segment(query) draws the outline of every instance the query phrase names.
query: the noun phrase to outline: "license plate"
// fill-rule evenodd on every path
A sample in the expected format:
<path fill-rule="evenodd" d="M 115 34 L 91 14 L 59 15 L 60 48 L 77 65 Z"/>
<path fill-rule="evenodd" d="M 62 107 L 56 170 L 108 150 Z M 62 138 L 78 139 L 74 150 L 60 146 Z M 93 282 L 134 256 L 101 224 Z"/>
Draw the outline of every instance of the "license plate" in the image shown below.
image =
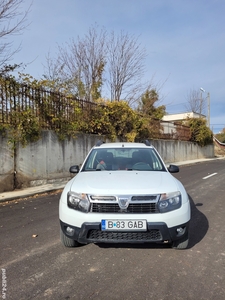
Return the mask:
<path fill-rule="evenodd" d="M 101 224 L 102 231 L 146 231 L 147 229 L 147 224 L 146 220 L 103 220 L 102 219 Z"/>

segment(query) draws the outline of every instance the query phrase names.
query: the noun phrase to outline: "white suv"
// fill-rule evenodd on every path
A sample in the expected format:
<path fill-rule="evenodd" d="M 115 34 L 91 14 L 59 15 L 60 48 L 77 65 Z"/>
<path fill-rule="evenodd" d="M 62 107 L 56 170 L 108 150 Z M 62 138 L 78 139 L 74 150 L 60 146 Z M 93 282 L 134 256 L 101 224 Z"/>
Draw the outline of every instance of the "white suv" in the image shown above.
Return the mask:
<path fill-rule="evenodd" d="M 61 242 L 68 247 L 74 247 L 80 244 L 98 243 L 171 243 L 172 248 L 183 249 L 188 246 L 188 232 L 190 217 L 190 204 L 188 196 L 182 184 L 170 174 L 180 171 L 177 166 L 171 165 L 167 168 L 155 148 L 146 140 L 144 143 L 106 143 L 98 142 L 91 150 L 80 168 L 76 165 L 70 168 L 70 173 L 78 173 L 66 185 L 61 195 L 59 206 L 60 232 Z"/>

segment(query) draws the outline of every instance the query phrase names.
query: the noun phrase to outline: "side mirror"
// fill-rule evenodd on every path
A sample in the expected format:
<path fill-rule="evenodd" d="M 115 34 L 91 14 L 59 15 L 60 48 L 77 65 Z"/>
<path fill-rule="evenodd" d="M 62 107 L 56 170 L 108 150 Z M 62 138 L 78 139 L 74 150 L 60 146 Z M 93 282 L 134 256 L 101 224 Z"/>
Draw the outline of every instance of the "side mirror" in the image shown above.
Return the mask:
<path fill-rule="evenodd" d="M 179 167 L 175 165 L 169 165 L 168 170 L 170 173 L 175 173 L 179 172 Z"/>
<path fill-rule="evenodd" d="M 79 171 L 79 166 L 77 165 L 73 165 L 75 166 L 71 166 L 69 170 L 70 173 L 78 173 Z"/>

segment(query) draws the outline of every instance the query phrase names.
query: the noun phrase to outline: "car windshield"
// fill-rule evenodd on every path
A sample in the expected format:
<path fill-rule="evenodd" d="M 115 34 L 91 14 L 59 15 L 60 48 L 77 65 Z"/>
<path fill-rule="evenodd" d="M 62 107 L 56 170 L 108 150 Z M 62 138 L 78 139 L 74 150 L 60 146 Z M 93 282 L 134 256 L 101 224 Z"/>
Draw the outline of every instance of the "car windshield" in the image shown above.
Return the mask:
<path fill-rule="evenodd" d="M 96 148 L 91 151 L 81 171 L 93 171 L 110 170 L 108 171 L 124 170 L 133 171 L 131 170 L 148 171 L 166 171 L 166 170 L 160 158 L 154 148 L 142 149 L 144 148 L 112 148 L 96 149 Z"/>

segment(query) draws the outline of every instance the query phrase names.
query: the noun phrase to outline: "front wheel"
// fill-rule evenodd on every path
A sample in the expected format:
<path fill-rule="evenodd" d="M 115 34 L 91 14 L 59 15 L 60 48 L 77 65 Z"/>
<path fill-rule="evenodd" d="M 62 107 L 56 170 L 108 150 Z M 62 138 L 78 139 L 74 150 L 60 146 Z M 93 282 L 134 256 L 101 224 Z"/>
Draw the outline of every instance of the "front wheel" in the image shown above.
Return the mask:
<path fill-rule="evenodd" d="M 182 250 L 182 249 L 186 249 L 188 247 L 189 239 L 188 235 L 186 235 L 186 236 L 178 240 L 173 242 L 172 244 L 172 248 Z"/>
<path fill-rule="evenodd" d="M 80 244 L 76 241 L 67 237 L 64 233 L 60 227 L 60 239 L 62 244 L 66 247 L 78 247 Z"/>

